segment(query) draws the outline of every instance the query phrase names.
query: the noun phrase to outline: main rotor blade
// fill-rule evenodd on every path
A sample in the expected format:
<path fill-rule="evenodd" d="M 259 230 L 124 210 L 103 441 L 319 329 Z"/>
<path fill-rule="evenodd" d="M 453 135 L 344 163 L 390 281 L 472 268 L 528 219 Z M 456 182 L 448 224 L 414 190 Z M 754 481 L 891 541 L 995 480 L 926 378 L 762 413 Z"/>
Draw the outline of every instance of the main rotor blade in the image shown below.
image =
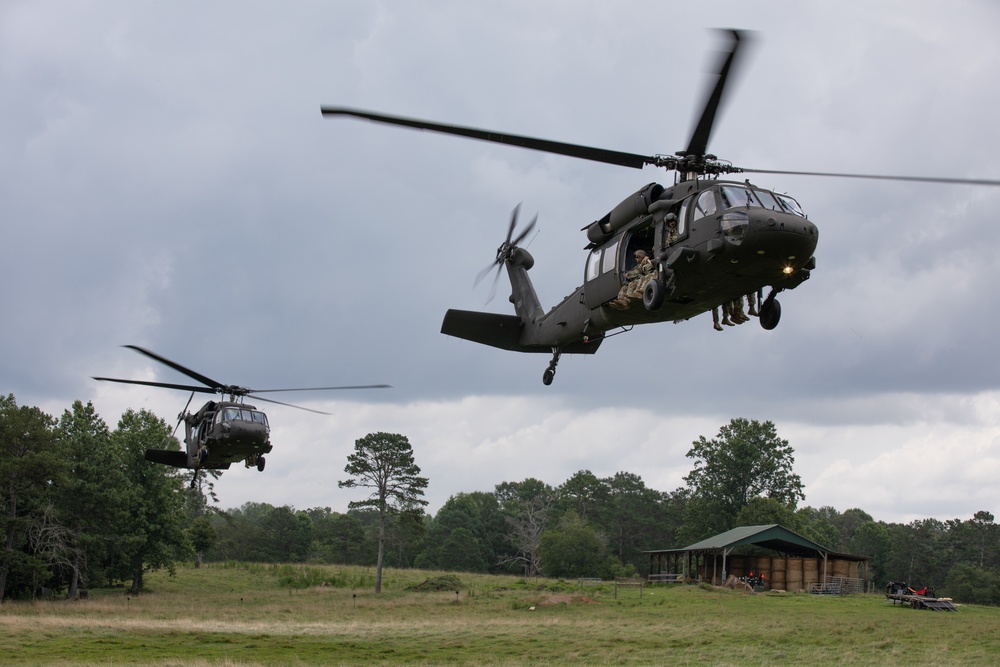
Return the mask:
<path fill-rule="evenodd" d="M 640 169 L 647 165 L 656 165 L 655 157 L 534 138 L 518 135 L 453 125 L 442 124 L 429 121 L 386 115 L 369 111 L 340 107 L 321 107 L 321 113 L 325 116 L 346 115 L 381 123 L 397 125 L 515 146 L 626 167 Z"/>
<path fill-rule="evenodd" d="M 156 387 L 182 390 L 187 391 L 203 393 L 216 393 L 215 388 L 151 381 L 131 380 L 102 377 L 91 377 L 95 380 Z"/>
<path fill-rule="evenodd" d="M 374 384 L 372 385 L 338 386 L 324 387 L 300 388 L 261 389 L 252 389 L 247 391 L 252 394 L 275 392 L 310 391 L 343 390 L 385 388 L 391 388 L 391 385 L 383 384 Z"/>
<path fill-rule="evenodd" d="M 333 413 L 330 413 L 305 407 L 279 401 L 258 396 L 252 394 L 248 394 L 248 397 L 252 399 L 285 406 L 324 415 L 330 415 Z M 274 389 L 269 391 L 275 391 Z"/>
<path fill-rule="evenodd" d="M 179 364 L 150 351 L 135 345 L 125 345 L 124 347 L 132 349 L 144 355 L 168 366 L 189 377 L 217 390 L 225 388 L 225 385 L 193 371 Z"/>
<path fill-rule="evenodd" d="M 815 172 L 740 168 L 738 172 L 783 175 L 796 175 L 818 177 L 826 177 L 847 178 L 914 182 L 969 185 L 990 186 L 1000 186 L 1000 180 L 982 179 L 970 179 L 939 177 L 904 176 L 894 175 L 881 175 L 846 173 Z"/>
<path fill-rule="evenodd" d="M 729 33 L 733 39 L 729 52 L 724 54 L 724 59 L 717 75 L 717 80 L 706 101 L 703 111 L 692 135 L 686 152 L 687 156 L 705 156 L 716 114 L 722 102 L 727 80 L 734 66 L 742 37 L 745 37 L 746 33 L 735 30 L 724 31 Z"/>

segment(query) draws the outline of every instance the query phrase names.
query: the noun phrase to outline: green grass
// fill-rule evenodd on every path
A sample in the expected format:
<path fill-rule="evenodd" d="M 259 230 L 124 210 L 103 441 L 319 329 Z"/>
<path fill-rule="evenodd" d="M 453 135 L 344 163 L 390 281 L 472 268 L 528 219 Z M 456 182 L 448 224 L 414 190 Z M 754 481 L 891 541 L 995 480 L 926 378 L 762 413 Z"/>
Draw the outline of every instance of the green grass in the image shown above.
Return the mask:
<path fill-rule="evenodd" d="M 447 665 L 485 667 L 523 665 L 881 665 L 892 664 L 977 665 L 1000 664 L 1000 609 L 965 605 L 951 614 L 888 605 L 881 596 L 820 597 L 790 594 L 748 594 L 707 587 L 666 585 L 616 591 L 609 585 L 578 589 L 576 583 L 480 575 L 458 575 L 460 590 L 412 591 L 424 581 L 443 579 L 445 573 L 408 570 L 385 570 L 382 595 L 374 595 L 374 568 L 228 563 L 179 569 L 175 578 L 158 572 L 146 576 L 147 592 L 131 599 L 120 590 L 96 590 L 87 600 L 8 603 L 0 606 L 0 662 L 4 665 L 363 665 Z"/>

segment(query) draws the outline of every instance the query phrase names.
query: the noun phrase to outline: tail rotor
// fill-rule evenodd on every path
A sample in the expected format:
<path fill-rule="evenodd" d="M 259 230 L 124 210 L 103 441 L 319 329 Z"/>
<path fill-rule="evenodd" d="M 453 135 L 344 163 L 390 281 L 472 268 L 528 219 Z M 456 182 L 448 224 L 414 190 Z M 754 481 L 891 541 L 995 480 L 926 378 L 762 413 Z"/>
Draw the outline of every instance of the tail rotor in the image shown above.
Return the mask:
<path fill-rule="evenodd" d="M 529 223 L 516 237 L 513 236 L 516 228 L 520 207 L 519 203 L 513 210 L 505 241 L 498 247 L 495 260 L 486 266 L 477 276 L 474 282 L 474 288 L 492 272 L 495 272 L 487 304 L 495 297 L 497 283 L 499 279 L 500 272 L 506 261 L 510 258 L 512 253 L 534 228 L 537 222 L 537 214 Z"/>

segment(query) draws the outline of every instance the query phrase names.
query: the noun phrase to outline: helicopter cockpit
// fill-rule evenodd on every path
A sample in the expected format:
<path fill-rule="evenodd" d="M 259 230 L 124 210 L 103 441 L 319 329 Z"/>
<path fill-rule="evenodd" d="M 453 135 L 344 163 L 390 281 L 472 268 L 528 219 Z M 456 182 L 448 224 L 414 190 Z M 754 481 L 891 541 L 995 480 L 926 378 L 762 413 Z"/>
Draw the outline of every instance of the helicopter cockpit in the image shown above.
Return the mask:
<path fill-rule="evenodd" d="M 724 209 L 739 207 L 756 208 L 762 208 L 774 211 L 791 213 L 803 218 L 807 217 L 796 200 L 787 195 L 780 195 L 768 191 L 731 184 L 722 184 L 719 189 Z"/>
<path fill-rule="evenodd" d="M 216 413 L 216 417 L 217 423 L 240 421 L 251 422 L 261 424 L 267 429 L 269 426 L 265 412 L 244 408 L 228 407 Z"/>

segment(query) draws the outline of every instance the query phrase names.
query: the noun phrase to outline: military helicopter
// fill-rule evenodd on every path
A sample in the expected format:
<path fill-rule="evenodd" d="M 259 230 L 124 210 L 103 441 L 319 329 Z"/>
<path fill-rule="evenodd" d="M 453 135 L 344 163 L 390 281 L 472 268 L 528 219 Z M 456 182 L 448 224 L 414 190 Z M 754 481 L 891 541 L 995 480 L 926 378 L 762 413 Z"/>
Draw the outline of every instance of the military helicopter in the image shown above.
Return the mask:
<path fill-rule="evenodd" d="M 94 380 L 177 389 L 191 392 L 188 402 L 178 417 L 177 427 L 184 421 L 186 451 L 147 449 L 145 455 L 147 461 L 196 471 L 192 486 L 200 469 L 227 470 L 232 463 L 242 460 L 247 468 L 255 467 L 262 472 L 265 467 L 265 455 L 273 449 L 269 438 L 270 428 L 266 413 L 243 401 L 246 397 L 321 414 L 327 413 L 262 397 L 256 394 L 272 392 L 388 388 L 386 384 L 289 389 L 250 389 L 218 382 L 148 350 L 134 345 L 124 346 L 166 365 L 199 382 L 204 386 L 100 377 L 93 377 Z M 195 393 L 216 393 L 229 396 L 228 400 L 208 401 L 195 413 L 186 412 Z"/>
<path fill-rule="evenodd" d="M 1000 186 L 1000 181 L 750 169 L 734 166 L 706 152 L 714 121 L 746 33 L 726 30 L 731 39 L 686 150 L 672 155 L 642 155 L 395 116 L 342 107 L 320 107 L 323 116 L 346 116 L 493 142 L 638 169 L 649 165 L 675 172 L 673 185 L 648 184 L 626 198 L 607 214 L 582 228 L 587 237 L 584 283 L 547 313 L 541 306 L 528 274 L 535 260 L 521 244 L 534 226 L 534 220 L 515 237 L 518 216 L 515 208 L 506 237 L 486 271 L 507 269 L 515 315 L 448 309 L 443 321 L 441 333 L 507 350 L 553 354 L 542 381 L 551 385 L 561 354 L 594 354 L 606 338 L 643 323 L 684 321 L 718 307 L 742 305 L 744 297 L 763 328 L 770 331 L 779 324 L 781 309 L 775 295 L 803 284 L 816 267 L 815 252 L 820 232 L 793 197 L 745 181 L 721 180 L 720 176 L 737 173 L 782 174 Z M 651 269 L 637 285 L 635 268 L 643 253 L 650 259 Z"/>

